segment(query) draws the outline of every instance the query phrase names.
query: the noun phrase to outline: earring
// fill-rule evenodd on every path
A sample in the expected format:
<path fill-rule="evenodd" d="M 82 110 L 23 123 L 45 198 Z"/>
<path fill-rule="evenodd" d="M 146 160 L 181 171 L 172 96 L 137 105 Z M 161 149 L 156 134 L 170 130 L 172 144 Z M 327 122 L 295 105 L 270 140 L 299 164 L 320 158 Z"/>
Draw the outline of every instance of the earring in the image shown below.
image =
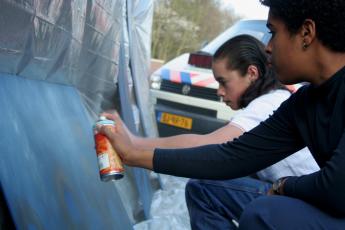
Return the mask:
<path fill-rule="evenodd" d="M 302 46 L 303 50 L 306 50 L 308 48 L 308 44 L 304 41 Z"/>

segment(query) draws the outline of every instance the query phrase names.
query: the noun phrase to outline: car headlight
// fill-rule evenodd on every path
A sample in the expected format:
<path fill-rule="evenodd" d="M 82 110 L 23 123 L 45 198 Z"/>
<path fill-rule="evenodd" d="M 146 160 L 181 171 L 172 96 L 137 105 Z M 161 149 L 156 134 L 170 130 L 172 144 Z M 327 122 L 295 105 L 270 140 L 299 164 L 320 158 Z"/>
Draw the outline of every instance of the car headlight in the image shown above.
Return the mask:
<path fill-rule="evenodd" d="M 161 76 L 156 74 L 152 74 L 150 78 L 150 85 L 152 89 L 158 89 L 159 91 L 161 84 Z"/>

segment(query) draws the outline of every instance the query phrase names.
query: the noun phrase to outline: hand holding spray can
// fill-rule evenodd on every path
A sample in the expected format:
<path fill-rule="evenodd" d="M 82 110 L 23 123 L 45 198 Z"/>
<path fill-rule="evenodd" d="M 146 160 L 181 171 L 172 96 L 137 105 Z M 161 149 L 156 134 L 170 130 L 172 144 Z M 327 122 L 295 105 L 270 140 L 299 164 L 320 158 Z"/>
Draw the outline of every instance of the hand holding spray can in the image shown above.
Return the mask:
<path fill-rule="evenodd" d="M 123 176 L 124 169 L 121 160 L 116 152 L 112 146 L 109 140 L 106 136 L 102 134 L 97 132 L 95 128 L 97 124 L 98 125 L 115 126 L 115 121 L 109 120 L 104 116 L 100 116 L 99 120 L 96 123 L 94 127 L 94 133 L 95 145 L 98 161 L 100 177 L 102 181 L 116 180 L 121 179 L 124 175 Z"/>

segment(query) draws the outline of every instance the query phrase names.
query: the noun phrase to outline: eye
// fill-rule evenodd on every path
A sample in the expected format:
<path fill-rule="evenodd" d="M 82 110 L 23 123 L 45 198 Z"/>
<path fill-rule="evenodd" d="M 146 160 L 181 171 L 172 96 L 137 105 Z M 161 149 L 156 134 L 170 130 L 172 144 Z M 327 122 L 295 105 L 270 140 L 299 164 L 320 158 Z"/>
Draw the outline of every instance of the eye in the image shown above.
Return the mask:
<path fill-rule="evenodd" d="M 271 34 L 272 38 L 275 34 L 275 31 L 271 30 L 269 30 L 268 33 Z"/>
<path fill-rule="evenodd" d="M 220 86 L 224 86 L 226 82 L 222 79 L 223 80 L 218 80 L 218 82 Z"/>

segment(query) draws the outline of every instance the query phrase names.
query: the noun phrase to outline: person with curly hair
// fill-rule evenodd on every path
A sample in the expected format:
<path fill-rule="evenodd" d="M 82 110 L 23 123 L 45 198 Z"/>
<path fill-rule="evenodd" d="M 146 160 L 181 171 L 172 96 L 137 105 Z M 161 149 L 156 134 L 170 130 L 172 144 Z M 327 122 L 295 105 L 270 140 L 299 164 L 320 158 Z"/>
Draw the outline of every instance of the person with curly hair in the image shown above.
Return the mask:
<path fill-rule="evenodd" d="M 265 50 L 271 55 L 271 63 L 283 85 L 304 82 L 309 82 L 286 100 L 269 118 L 235 140 L 220 144 L 216 144 L 184 149 L 155 149 L 154 151 L 141 149 L 131 143 L 129 137 L 120 131 L 121 125 L 112 130 L 100 126 L 99 130 L 108 136 L 126 164 L 151 169 L 159 173 L 202 179 L 230 179 L 249 175 L 281 160 L 307 146 L 320 167 L 319 171 L 305 175 L 284 177 L 277 180 L 267 194 L 255 199 L 245 206 L 239 220 L 239 229 L 345 229 L 345 42 L 345 32 L 343 24 L 345 20 L 345 0 L 260 0 L 269 10 L 267 26 L 273 34 Z M 213 204 L 205 200 L 204 205 L 211 208 Z M 224 218 L 223 221 L 232 221 Z"/>

